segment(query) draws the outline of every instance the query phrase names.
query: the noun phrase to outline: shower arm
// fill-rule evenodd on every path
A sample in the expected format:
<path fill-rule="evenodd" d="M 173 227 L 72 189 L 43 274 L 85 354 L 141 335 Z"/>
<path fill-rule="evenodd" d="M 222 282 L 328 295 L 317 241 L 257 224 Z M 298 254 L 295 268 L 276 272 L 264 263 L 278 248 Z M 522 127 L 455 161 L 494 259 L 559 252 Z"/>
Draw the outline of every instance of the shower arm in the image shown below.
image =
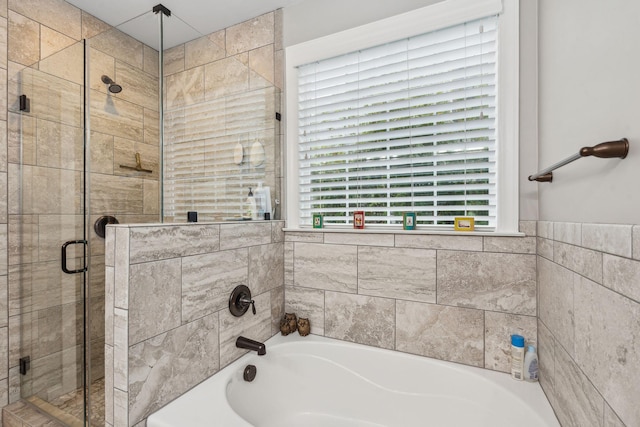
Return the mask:
<path fill-rule="evenodd" d="M 553 178 L 553 171 L 578 159 L 584 157 L 592 156 L 600 158 L 618 158 L 623 159 L 627 156 L 629 149 L 629 141 L 625 138 L 620 139 L 622 140 L 604 142 L 591 147 L 582 147 L 578 153 L 559 162 L 528 177 L 528 181 L 548 182 L 552 182 Z"/>
<path fill-rule="evenodd" d="M 124 165 L 120 165 L 120 168 L 134 170 L 140 172 L 152 173 L 154 171 L 147 169 L 143 169 L 141 164 L 141 160 L 140 153 L 136 152 L 135 155 L 136 165 L 135 167 L 131 166 Z"/>

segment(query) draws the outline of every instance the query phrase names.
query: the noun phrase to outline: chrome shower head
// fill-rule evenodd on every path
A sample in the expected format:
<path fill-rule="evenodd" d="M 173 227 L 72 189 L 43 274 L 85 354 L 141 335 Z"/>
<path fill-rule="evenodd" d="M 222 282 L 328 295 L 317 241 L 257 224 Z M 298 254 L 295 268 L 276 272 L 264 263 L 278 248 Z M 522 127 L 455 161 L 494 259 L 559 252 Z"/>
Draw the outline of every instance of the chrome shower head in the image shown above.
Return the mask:
<path fill-rule="evenodd" d="M 111 78 L 105 75 L 102 75 L 101 79 L 103 83 L 107 84 L 108 86 L 108 91 L 115 94 L 119 93 L 122 91 L 122 87 L 114 82 Z"/>
<path fill-rule="evenodd" d="M 119 85 L 115 83 L 111 84 L 110 84 L 108 88 L 109 92 L 116 94 L 121 92 L 122 91 L 122 87 Z"/>

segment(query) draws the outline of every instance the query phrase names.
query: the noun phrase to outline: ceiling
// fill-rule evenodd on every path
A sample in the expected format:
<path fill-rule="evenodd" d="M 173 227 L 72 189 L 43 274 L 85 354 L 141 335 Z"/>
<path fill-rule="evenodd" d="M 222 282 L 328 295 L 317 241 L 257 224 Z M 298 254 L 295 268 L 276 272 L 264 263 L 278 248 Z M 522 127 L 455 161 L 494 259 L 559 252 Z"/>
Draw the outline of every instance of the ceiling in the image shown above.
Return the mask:
<path fill-rule="evenodd" d="M 299 3 L 302 0 L 143 0 L 111 0 L 107 1 L 85 0 L 65 0 L 68 2 L 139 40 L 155 49 L 159 49 L 159 17 L 152 12 L 153 7 L 160 3 L 171 11 L 171 17 L 164 19 L 164 50 L 202 36 L 239 23 L 276 9 Z"/>

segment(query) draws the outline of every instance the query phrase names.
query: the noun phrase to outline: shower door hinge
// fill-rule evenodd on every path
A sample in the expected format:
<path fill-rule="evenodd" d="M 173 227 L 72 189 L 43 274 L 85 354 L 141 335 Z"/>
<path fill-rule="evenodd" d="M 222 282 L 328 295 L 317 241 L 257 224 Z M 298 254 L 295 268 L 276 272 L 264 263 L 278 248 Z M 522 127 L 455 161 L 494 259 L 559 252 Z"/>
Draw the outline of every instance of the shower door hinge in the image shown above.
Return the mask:
<path fill-rule="evenodd" d="M 24 94 L 19 96 L 19 110 L 25 112 L 30 112 L 30 102 L 29 98 L 25 95 Z"/>
<path fill-rule="evenodd" d="M 281 121 L 282 115 L 281 117 L 281 113 L 277 112 L 275 114 L 276 120 Z"/>
<path fill-rule="evenodd" d="M 19 370 L 20 374 L 24 375 L 28 374 L 27 373 L 30 369 L 30 356 L 26 356 L 19 359 Z"/>
<path fill-rule="evenodd" d="M 159 12 L 169 17 L 171 16 L 171 11 L 163 5 L 162 4 L 158 4 L 152 8 L 153 13 L 157 14 Z"/>

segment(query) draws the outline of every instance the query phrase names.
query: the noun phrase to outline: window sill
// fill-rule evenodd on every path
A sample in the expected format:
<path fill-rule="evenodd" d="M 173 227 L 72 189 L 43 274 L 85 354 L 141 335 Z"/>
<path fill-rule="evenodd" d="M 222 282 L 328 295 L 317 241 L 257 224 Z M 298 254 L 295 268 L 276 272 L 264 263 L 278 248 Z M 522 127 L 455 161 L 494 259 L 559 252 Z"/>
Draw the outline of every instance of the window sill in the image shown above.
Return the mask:
<path fill-rule="evenodd" d="M 286 232 L 322 233 L 342 233 L 365 234 L 400 234 L 423 235 L 467 236 L 509 237 L 526 237 L 525 233 L 519 232 L 509 232 L 479 231 L 465 231 L 443 230 L 436 230 L 425 228 L 413 230 L 407 230 L 392 228 L 375 228 L 355 229 L 351 227 L 338 227 L 334 226 L 330 228 L 315 229 L 310 227 L 288 228 L 282 228 Z"/>

